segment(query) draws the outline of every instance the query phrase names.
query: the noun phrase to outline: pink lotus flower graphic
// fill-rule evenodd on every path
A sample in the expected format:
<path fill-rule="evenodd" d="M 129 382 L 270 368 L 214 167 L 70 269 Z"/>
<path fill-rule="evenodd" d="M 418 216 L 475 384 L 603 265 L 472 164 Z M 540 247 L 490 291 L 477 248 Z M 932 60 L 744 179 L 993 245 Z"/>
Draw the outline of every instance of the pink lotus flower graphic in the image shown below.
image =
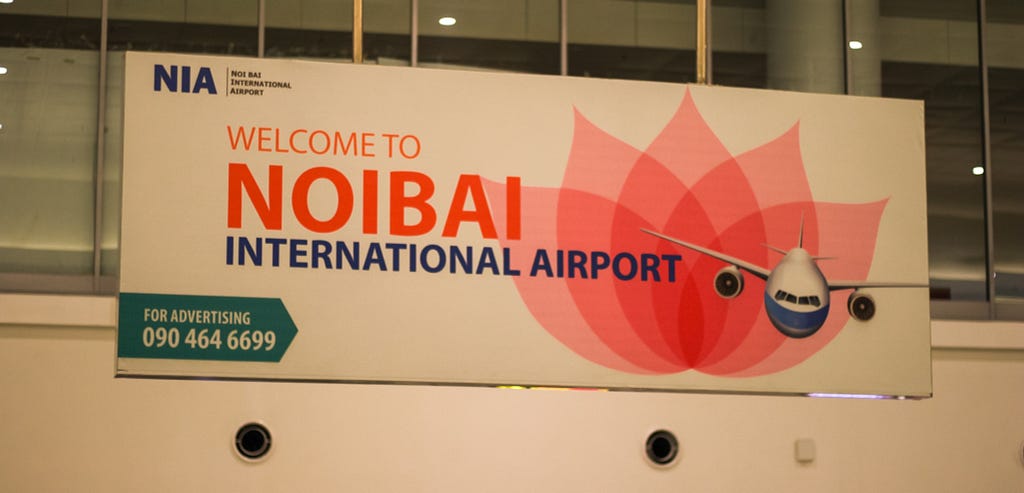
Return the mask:
<path fill-rule="evenodd" d="M 644 253 L 679 257 L 675 278 L 622 279 L 605 271 L 588 276 L 515 276 L 518 293 L 534 317 L 553 337 L 582 357 L 606 367 L 635 374 L 667 374 L 693 370 L 717 376 L 748 377 L 779 372 L 799 364 L 826 346 L 851 318 L 845 310 L 834 309 L 813 337 L 791 338 L 776 330 L 764 309 L 765 280 L 752 276 L 741 294 L 729 300 L 716 294 L 713 284 L 716 274 L 728 264 L 641 232 L 649 229 L 762 266 L 774 266 L 782 256 L 763 245 L 792 248 L 802 236 L 802 247 L 812 254 L 834 257 L 820 262 L 821 272 L 829 279 L 865 279 L 871 265 L 879 221 L 887 200 L 861 204 L 843 204 L 814 201 L 800 153 L 799 123 L 772 141 L 733 157 L 704 120 L 688 90 L 675 114 L 646 149 L 637 149 L 600 129 L 575 109 L 573 142 L 560 188 L 526 187 L 522 189 L 522 240 L 502 240 L 502 244 L 528 259 L 539 249 L 586 252 L 631 252 L 636 259 Z M 504 204 L 504 186 L 488 182 L 487 189 L 491 204 Z M 831 305 L 845 306 L 846 294 L 831 292 Z M 504 217 L 504 211 L 495 210 L 495 217 Z"/>

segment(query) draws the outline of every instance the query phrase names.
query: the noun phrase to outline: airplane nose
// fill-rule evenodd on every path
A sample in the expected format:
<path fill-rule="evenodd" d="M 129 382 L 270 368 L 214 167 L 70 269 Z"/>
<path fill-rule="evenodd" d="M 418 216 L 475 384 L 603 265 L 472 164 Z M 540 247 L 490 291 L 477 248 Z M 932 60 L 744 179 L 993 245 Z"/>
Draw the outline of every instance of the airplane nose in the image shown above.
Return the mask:
<path fill-rule="evenodd" d="M 806 338 L 816 333 L 823 326 L 828 314 L 829 304 L 817 310 L 809 312 L 799 312 L 788 309 L 777 302 L 766 293 L 764 299 L 764 304 L 771 323 L 779 332 L 788 337 L 798 339 Z"/>

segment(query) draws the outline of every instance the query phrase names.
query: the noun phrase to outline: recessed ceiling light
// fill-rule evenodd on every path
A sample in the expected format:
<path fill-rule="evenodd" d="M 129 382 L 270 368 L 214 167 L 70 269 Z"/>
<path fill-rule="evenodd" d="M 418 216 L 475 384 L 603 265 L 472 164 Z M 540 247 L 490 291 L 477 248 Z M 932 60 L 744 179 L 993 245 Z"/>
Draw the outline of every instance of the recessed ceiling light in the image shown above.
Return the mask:
<path fill-rule="evenodd" d="M 0 130 L 4 129 L 3 128 L 3 126 L 4 125 L 0 124 Z"/>
<path fill-rule="evenodd" d="M 862 49 L 863 47 L 863 43 L 859 41 L 855 40 L 850 40 L 849 45 L 850 49 L 857 50 Z"/>
<path fill-rule="evenodd" d="M 982 166 L 974 166 L 972 170 L 973 175 L 978 176 L 980 176 L 984 174 L 985 170 L 986 169 Z"/>
<path fill-rule="evenodd" d="M 8 69 L 4 66 L 0 66 L 0 75 L 3 75 L 8 73 Z"/>
<path fill-rule="evenodd" d="M 13 3 L 14 0 L 0 0 L 0 4 L 9 4 Z"/>
<path fill-rule="evenodd" d="M 439 17 L 438 23 L 443 26 L 449 27 L 455 25 L 457 21 L 454 17 L 449 16 L 445 16 L 440 18 Z"/>

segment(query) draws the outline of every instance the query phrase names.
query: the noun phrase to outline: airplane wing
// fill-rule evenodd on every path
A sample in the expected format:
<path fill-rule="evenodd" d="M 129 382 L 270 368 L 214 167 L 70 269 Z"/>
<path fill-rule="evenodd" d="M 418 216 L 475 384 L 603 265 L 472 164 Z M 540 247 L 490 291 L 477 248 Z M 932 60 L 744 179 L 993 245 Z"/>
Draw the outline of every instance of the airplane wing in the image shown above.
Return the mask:
<path fill-rule="evenodd" d="M 709 256 L 733 265 L 758 277 L 766 280 L 771 271 L 757 265 L 725 254 L 674 238 L 656 232 L 641 228 L 642 231 L 670 242 Z"/>
<path fill-rule="evenodd" d="M 828 287 L 830 291 L 849 289 L 868 288 L 928 288 L 929 284 L 913 283 L 883 282 L 859 281 L 843 281 L 845 280 L 833 281 L 828 281 Z"/>

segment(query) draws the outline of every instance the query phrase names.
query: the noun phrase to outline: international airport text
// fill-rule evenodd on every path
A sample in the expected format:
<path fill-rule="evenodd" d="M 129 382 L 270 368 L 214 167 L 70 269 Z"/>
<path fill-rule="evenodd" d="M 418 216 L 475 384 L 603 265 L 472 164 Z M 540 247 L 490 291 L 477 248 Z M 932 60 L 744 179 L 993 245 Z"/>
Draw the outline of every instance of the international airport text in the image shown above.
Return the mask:
<path fill-rule="evenodd" d="M 507 247 L 448 245 L 390 242 L 337 241 L 266 237 L 226 236 L 225 257 L 227 265 L 258 267 L 387 272 L 414 272 L 504 276 L 520 276 L 575 279 L 601 279 L 610 275 L 621 281 L 676 282 L 682 255 L 665 254 L 548 249 L 514 249 Z"/>

